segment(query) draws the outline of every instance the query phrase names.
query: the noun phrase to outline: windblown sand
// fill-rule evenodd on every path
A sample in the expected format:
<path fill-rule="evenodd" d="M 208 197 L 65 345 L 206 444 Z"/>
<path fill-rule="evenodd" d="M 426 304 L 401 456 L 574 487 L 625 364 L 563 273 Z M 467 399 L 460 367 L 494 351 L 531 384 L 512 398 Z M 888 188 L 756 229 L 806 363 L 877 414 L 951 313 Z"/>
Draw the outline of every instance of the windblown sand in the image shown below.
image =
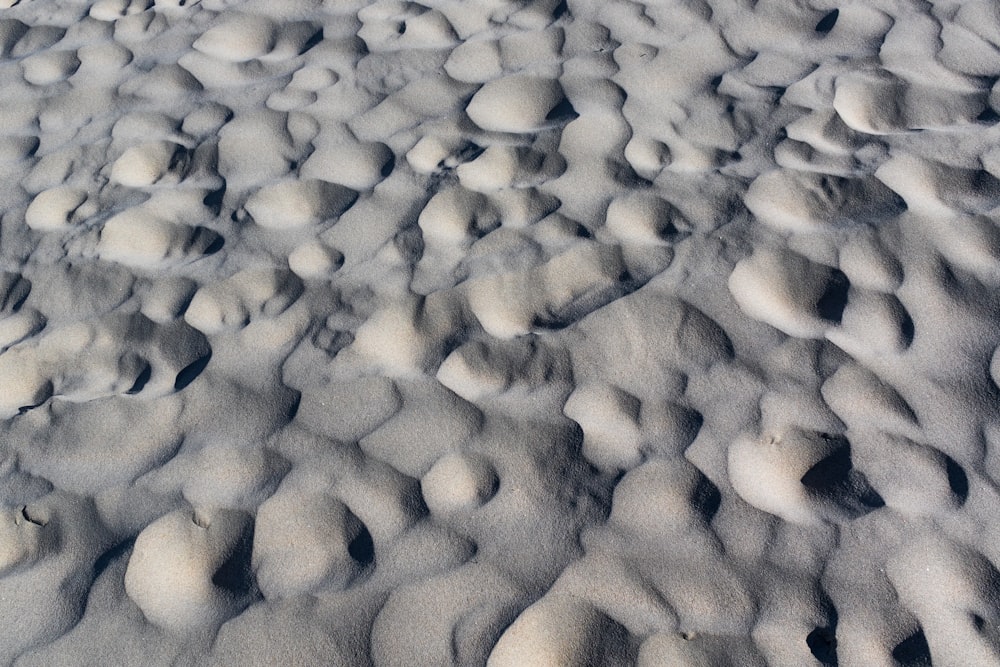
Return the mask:
<path fill-rule="evenodd" d="M 0 665 L 656 666 L 1000 666 L 1000 128 L 1000 5 L 991 0 L 399 0 L 0 0 Z"/>

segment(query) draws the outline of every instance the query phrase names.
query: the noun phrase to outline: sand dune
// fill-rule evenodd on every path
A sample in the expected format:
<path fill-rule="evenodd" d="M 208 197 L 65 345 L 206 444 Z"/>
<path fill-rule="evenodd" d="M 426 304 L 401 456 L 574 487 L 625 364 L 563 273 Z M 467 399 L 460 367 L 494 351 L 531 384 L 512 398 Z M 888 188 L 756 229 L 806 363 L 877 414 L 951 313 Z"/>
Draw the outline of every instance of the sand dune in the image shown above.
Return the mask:
<path fill-rule="evenodd" d="M 995 2 L 707 0 L 288 0 L 0 0 L 0 628 L 0 665 L 741 665 L 955 666 L 1000 665 L 1000 458 L 1000 152 L 1000 13 Z"/>

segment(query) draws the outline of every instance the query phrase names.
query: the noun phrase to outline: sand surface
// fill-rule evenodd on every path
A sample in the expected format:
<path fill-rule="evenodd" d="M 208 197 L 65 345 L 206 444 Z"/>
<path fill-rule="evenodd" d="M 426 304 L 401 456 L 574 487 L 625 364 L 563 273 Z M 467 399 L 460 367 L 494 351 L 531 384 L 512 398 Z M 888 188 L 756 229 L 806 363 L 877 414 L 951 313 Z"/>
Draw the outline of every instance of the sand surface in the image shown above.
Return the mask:
<path fill-rule="evenodd" d="M 1000 4 L 987 0 L 0 0 L 0 665 L 581 666 L 1000 666 L 1000 100 Z"/>

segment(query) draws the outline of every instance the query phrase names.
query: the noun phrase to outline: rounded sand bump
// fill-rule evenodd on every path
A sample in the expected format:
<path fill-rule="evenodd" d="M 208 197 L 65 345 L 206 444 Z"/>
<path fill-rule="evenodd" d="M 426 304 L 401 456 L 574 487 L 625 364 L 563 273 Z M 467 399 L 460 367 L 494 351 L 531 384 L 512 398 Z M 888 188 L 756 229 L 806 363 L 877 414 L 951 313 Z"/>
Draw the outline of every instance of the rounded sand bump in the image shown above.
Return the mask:
<path fill-rule="evenodd" d="M 46 325 L 46 318 L 39 312 L 32 308 L 22 308 L 15 313 L 0 318 L 0 350 L 15 344 L 40 331 Z"/>
<path fill-rule="evenodd" d="M 38 137 L 32 136 L 5 136 L 0 138 L 0 165 L 6 164 L 17 163 L 34 154 L 40 143 Z"/>
<path fill-rule="evenodd" d="M 990 377 L 997 386 L 1000 387 L 1000 347 L 997 347 L 992 354 L 989 367 L 989 371 Z"/>
<path fill-rule="evenodd" d="M 203 89 L 202 85 L 192 74 L 179 64 L 163 63 L 155 66 L 149 71 L 125 80 L 119 88 L 119 94 L 132 95 L 162 104 L 168 104 L 178 99 L 185 99 Z"/>
<path fill-rule="evenodd" d="M 310 241 L 295 248 L 290 254 L 288 258 L 289 267 L 295 274 L 304 279 L 320 279 L 329 276 L 343 265 L 344 257 L 338 250 L 328 247 L 317 241 Z"/>
<path fill-rule="evenodd" d="M 669 203 L 658 197 L 640 192 L 632 192 L 612 199 L 606 214 L 606 226 L 617 238 L 626 241 L 641 243 L 664 243 L 672 240 L 680 233 L 674 221 L 680 217 Z"/>
<path fill-rule="evenodd" d="M 886 505 L 906 517 L 944 517 L 962 507 L 968 493 L 968 476 L 958 464 L 936 449 L 913 442 L 904 438 L 872 436 L 865 452 L 864 465 L 866 475 L 877 488 Z"/>
<path fill-rule="evenodd" d="M 329 68 L 317 66 L 304 66 L 293 74 L 290 86 L 303 90 L 315 92 L 336 84 L 340 78 L 338 74 Z"/>
<path fill-rule="evenodd" d="M 54 550 L 58 545 L 59 536 L 55 525 L 49 525 L 47 511 L 32 505 L 0 509 L 0 579 L 32 566 Z"/>
<path fill-rule="evenodd" d="M 840 210 L 845 202 L 844 193 L 836 185 L 837 180 L 828 176 L 815 174 L 805 174 L 786 169 L 777 169 L 756 177 L 748 189 L 745 200 L 746 205 L 759 220 L 777 229 L 798 232 L 807 232 L 820 230 L 831 221 L 831 214 Z"/>
<path fill-rule="evenodd" d="M 221 242 L 219 234 L 202 227 L 189 227 L 164 220 L 148 210 L 134 208 L 110 218 L 102 229 L 97 249 L 99 256 L 103 259 L 135 267 L 152 268 L 175 262 L 181 262 L 198 257 Z"/>
<path fill-rule="evenodd" d="M 30 293 L 32 288 L 32 282 L 19 273 L 7 271 L 2 271 L 0 274 L 0 311 L 7 312 L 12 312 L 17 310 L 23 303 Z"/>
<path fill-rule="evenodd" d="M 586 665 L 622 666 L 632 664 L 628 648 L 628 633 L 623 627 L 582 599 L 567 595 L 549 594 L 525 610 L 504 633 L 490 655 L 487 663 L 488 667 L 528 667 Z"/>
<path fill-rule="evenodd" d="M 60 51 L 45 51 L 27 58 L 21 62 L 25 81 L 34 85 L 43 86 L 63 81 L 75 72 L 80 65 L 80 61 L 75 51 L 64 50 Z"/>
<path fill-rule="evenodd" d="M 266 101 L 265 106 L 270 109 L 284 112 L 296 110 L 309 105 L 316 101 L 317 97 L 315 93 L 309 91 L 296 89 L 284 89 L 271 94 Z"/>
<path fill-rule="evenodd" d="M 421 488 L 425 502 L 433 514 L 447 515 L 476 508 L 489 500 L 496 491 L 499 481 L 496 472 L 490 464 L 481 458 L 459 453 L 453 453 L 442 456 L 421 479 Z"/>
<path fill-rule="evenodd" d="M 842 315 L 841 326 L 834 330 L 828 331 L 827 338 L 859 359 L 869 358 L 873 355 L 890 355 L 903 353 L 910 345 L 915 335 L 914 323 L 906 309 L 894 294 L 856 290 L 852 290 L 850 299 Z"/>
<path fill-rule="evenodd" d="M 823 437 L 817 433 L 790 429 L 784 433 L 764 435 L 758 438 L 740 437 L 730 446 L 728 454 L 728 468 L 730 480 L 737 493 L 752 506 L 793 523 L 804 524 L 816 523 L 818 519 L 808 488 L 802 482 L 803 477 L 813 466 L 833 453 L 842 445 L 842 441 Z"/>
<path fill-rule="evenodd" d="M 223 22 L 209 29 L 194 42 L 193 47 L 200 52 L 223 61 L 236 63 L 249 61 L 265 55 L 275 47 L 277 32 L 275 24 L 268 18 L 261 16 L 234 13 L 230 15 L 223 14 Z"/>
<path fill-rule="evenodd" d="M 634 531 L 645 539 L 661 536 L 668 536 L 672 533 L 702 524 L 710 518 L 720 499 L 717 489 L 692 465 L 683 459 L 675 460 L 654 459 L 646 462 L 627 473 L 614 489 L 610 520 Z"/>
<path fill-rule="evenodd" d="M 233 115 L 230 109 L 218 103 L 203 103 L 184 118 L 181 128 L 185 133 L 196 136 L 213 135 L 219 131 Z"/>
<path fill-rule="evenodd" d="M 191 326 L 207 334 L 242 328 L 256 316 L 273 317 L 283 312 L 301 295 L 303 288 L 301 280 L 288 270 L 270 269 L 246 269 L 223 281 L 202 287 L 195 294 L 185 313 L 185 319 Z"/>
<path fill-rule="evenodd" d="M 249 568 L 249 543 L 250 516 L 242 512 L 227 510 L 200 511 L 177 510 L 158 519 L 144 529 L 136 539 L 125 575 L 125 590 L 150 622 L 165 629 L 177 632 L 194 632 L 213 629 L 240 611 L 251 601 L 254 587 Z"/>
<path fill-rule="evenodd" d="M 35 196 L 25 213 L 25 222 L 29 228 L 44 231 L 54 231 L 64 229 L 69 226 L 74 212 L 86 199 L 86 193 L 79 189 L 67 186 L 62 186 L 43 191 Z"/>
<path fill-rule="evenodd" d="M 471 98 L 466 110 L 468 115 L 478 126 L 487 131 L 518 133 L 536 132 L 546 126 L 551 120 L 550 115 L 565 102 L 564 91 L 557 80 L 521 74 L 516 74 L 488 82 Z"/>
<path fill-rule="evenodd" d="M 104 78 L 111 73 L 116 73 L 130 63 L 133 59 L 133 54 L 126 46 L 113 42 L 106 42 L 102 43 L 88 44 L 79 47 L 77 54 L 81 62 L 81 66 L 76 73 L 77 79 L 86 76 L 91 76 Z"/>
<path fill-rule="evenodd" d="M 898 259 L 875 238 L 859 236 L 852 239 L 839 249 L 839 262 L 841 270 L 846 274 L 852 284 L 860 288 L 888 292 L 894 292 L 903 282 L 903 269 Z"/>
<path fill-rule="evenodd" d="M 482 236 L 499 226 L 500 221 L 495 211 L 485 196 L 461 187 L 456 187 L 440 191 L 434 194 L 424 207 L 417 220 L 426 242 L 435 243 L 461 244 Z"/>
<path fill-rule="evenodd" d="M 142 299 L 141 312 L 152 321 L 160 323 L 170 322 L 181 315 L 188 304 L 196 289 L 197 285 L 191 279 L 180 277 L 164 277 L 152 283 Z"/>
<path fill-rule="evenodd" d="M 338 216 L 352 204 L 357 196 L 355 192 L 339 185 L 315 179 L 285 181 L 266 186 L 250 197 L 245 206 L 256 224 L 266 228 L 279 230 L 290 229 L 318 223 Z"/>
<path fill-rule="evenodd" d="M 898 77 L 885 70 L 854 71 L 836 78 L 833 107 L 847 126 L 859 132 L 878 135 L 907 131 L 905 109 L 901 108 L 907 89 L 906 83 Z"/>
<path fill-rule="evenodd" d="M 417 3 L 401 3 L 390 2 L 372 4 L 358 11 L 358 17 L 364 26 L 357 33 L 366 43 L 372 52 L 385 51 L 431 49 L 443 49 L 454 45 L 456 36 L 447 18 L 440 12 Z"/>
<path fill-rule="evenodd" d="M 455 169 L 461 185 L 471 190 L 488 193 L 514 188 L 537 186 L 556 178 L 566 171 L 566 160 L 557 152 L 546 154 L 531 148 L 494 145 L 489 147 L 474 159 L 460 165 Z"/>
<path fill-rule="evenodd" d="M 448 355 L 439 367 L 436 376 L 439 382 L 453 392 L 472 403 L 489 396 L 498 394 L 507 389 L 512 380 L 512 363 L 509 367 L 503 358 L 498 359 L 490 354 L 490 350 L 483 342 L 478 341 L 465 344 Z"/>
<path fill-rule="evenodd" d="M 880 430 L 906 434 L 914 432 L 917 428 L 917 419 L 912 409 L 896 390 L 860 364 L 850 362 L 841 365 L 833 375 L 827 379 L 821 387 L 821 393 L 824 400 L 843 422 L 853 429 L 863 430 L 877 424 Z"/>
<path fill-rule="evenodd" d="M 184 147 L 170 141 L 156 141 L 129 148 L 115 161 L 111 171 L 111 180 L 124 186 L 140 188 L 150 186 L 164 181 L 177 182 L 183 177 L 189 157 L 188 152 Z"/>
<path fill-rule="evenodd" d="M 751 256 L 738 262 L 728 280 L 728 285 L 734 299 L 741 309 L 752 318 L 764 322 L 789 335 L 804 338 L 821 338 L 833 322 L 820 316 L 819 302 L 829 293 L 833 291 L 831 281 L 834 275 L 828 267 L 812 263 L 808 259 L 790 251 L 758 247 Z"/>
<path fill-rule="evenodd" d="M 138 14 L 148 9 L 151 4 L 151 0 L 99 0 L 90 7 L 89 16 L 97 20 L 107 22 L 113 22 L 123 17 Z"/>
<path fill-rule="evenodd" d="M 346 142 L 318 147 L 303 165 L 301 173 L 305 177 L 317 178 L 359 190 L 371 189 L 388 176 L 394 164 L 394 154 L 388 146 L 381 142 Z"/>
<path fill-rule="evenodd" d="M 259 507 L 256 519 L 252 560 L 261 592 L 268 599 L 287 598 L 324 589 L 337 590 L 345 588 L 362 572 L 364 565 L 351 554 L 367 532 L 360 520 L 340 501 L 325 495 L 280 491 Z"/>
<path fill-rule="evenodd" d="M 434 136 L 424 136 L 418 140 L 406 154 L 406 159 L 411 168 L 416 172 L 422 174 L 430 174 L 437 170 L 443 164 L 445 159 L 452 153 L 454 142 L 444 140 Z"/>
<path fill-rule="evenodd" d="M 4 418 L 14 416 L 23 408 L 39 405 L 53 395 L 53 383 L 45 369 L 36 349 L 31 347 L 9 349 L 0 356 L 0 384 L 3 388 L 0 398 L 0 415 Z"/>
<path fill-rule="evenodd" d="M 579 424 L 584 431 L 583 453 L 586 459 L 601 469 L 610 470 L 630 469 L 641 461 L 642 455 L 639 449 L 641 442 L 639 423 L 640 402 L 638 398 L 619 388 L 611 385 L 591 383 L 579 386 L 569 397 L 564 408 L 564 413 Z"/>
<path fill-rule="evenodd" d="M 178 124 L 176 119 L 165 113 L 146 111 L 138 111 L 126 114 L 117 120 L 111 130 L 111 136 L 118 143 L 141 143 L 157 137 L 166 138 L 176 133 Z"/>
<path fill-rule="evenodd" d="M 499 568 L 481 561 L 458 565 L 473 555 L 463 548 L 456 534 L 435 535 L 423 532 L 435 538 L 433 543 L 425 537 L 422 551 L 426 552 L 433 576 L 408 581 L 393 591 L 381 609 L 372 627 L 371 652 L 375 664 L 385 666 L 430 665 L 445 662 L 457 665 L 483 665 L 499 633 L 510 621 L 513 611 L 520 607 L 523 593 Z"/>
<path fill-rule="evenodd" d="M 197 507 L 217 507 L 240 508 L 251 510 L 271 494 L 288 468 L 287 463 L 271 450 L 214 443 L 205 447 L 195 456 L 189 473 L 183 484 L 182 491 L 188 502 Z"/>
<path fill-rule="evenodd" d="M 483 83 L 502 75 L 503 70 L 498 42 L 490 40 L 473 40 L 462 42 L 453 49 L 444 67 L 449 76 L 458 81 L 470 83 Z"/>
<path fill-rule="evenodd" d="M 1000 621 L 996 600 L 1000 591 L 1000 574 L 992 562 L 976 550 L 947 539 L 945 531 L 938 530 L 932 535 L 906 543 L 890 557 L 885 570 L 902 603 L 919 621 L 935 664 L 962 665 L 994 665 L 1000 663 L 1000 652 L 995 639 L 997 626 Z"/>
<path fill-rule="evenodd" d="M 990 284 L 996 284 L 1000 278 L 1000 229 L 995 222 L 986 216 L 965 216 L 949 219 L 933 216 L 927 221 L 938 247 L 945 258 L 955 266 L 976 275 L 979 279 Z"/>
<path fill-rule="evenodd" d="M 671 162 L 671 156 L 669 148 L 663 143 L 651 138 L 633 137 L 624 148 L 624 154 L 626 159 L 639 176 L 652 180 Z"/>
<path fill-rule="evenodd" d="M 415 369 L 423 369 L 432 363 L 436 358 L 433 340 L 423 326 L 423 305 L 416 299 L 410 298 L 387 304 L 377 310 L 356 331 L 353 349 L 392 373 L 406 373 Z"/>

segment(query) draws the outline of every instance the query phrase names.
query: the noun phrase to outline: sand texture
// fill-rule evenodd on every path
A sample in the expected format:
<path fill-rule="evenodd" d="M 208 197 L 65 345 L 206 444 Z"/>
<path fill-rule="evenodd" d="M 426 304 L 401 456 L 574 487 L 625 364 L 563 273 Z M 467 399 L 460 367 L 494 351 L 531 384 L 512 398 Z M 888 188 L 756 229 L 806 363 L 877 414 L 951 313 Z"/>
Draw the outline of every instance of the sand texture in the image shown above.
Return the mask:
<path fill-rule="evenodd" d="M 1000 3 L 977 0 L 0 0 L 0 666 L 337 666 L 996 667 L 1000 661 Z"/>

